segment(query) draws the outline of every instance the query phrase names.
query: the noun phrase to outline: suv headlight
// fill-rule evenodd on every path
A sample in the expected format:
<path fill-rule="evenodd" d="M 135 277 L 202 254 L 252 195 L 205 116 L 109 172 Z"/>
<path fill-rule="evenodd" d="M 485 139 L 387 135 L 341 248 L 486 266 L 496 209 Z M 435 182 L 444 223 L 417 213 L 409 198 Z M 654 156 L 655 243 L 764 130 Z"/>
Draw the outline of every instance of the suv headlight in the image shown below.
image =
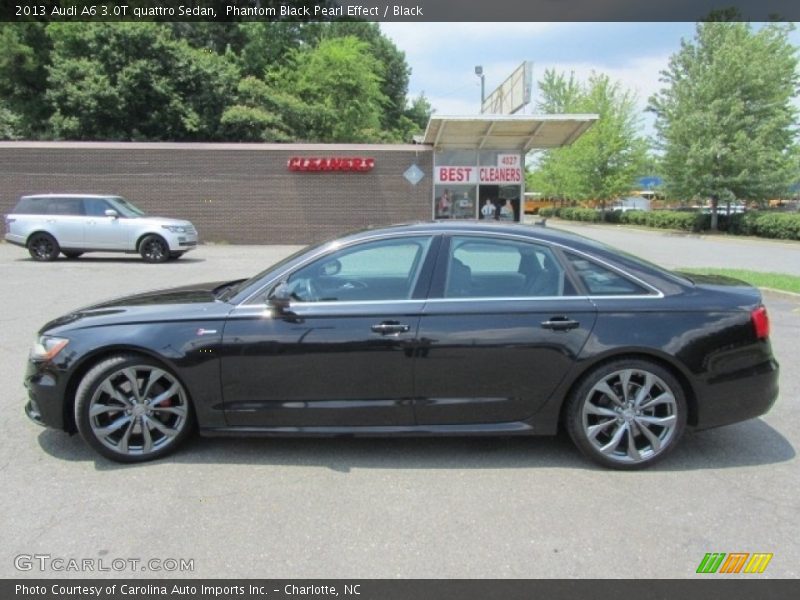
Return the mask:
<path fill-rule="evenodd" d="M 186 233 L 187 229 L 187 227 L 185 226 L 171 225 L 162 225 L 162 229 L 163 228 L 173 233 Z"/>
<path fill-rule="evenodd" d="M 46 361 L 52 360 L 69 343 L 68 339 L 51 336 L 43 335 L 36 340 L 30 352 L 30 356 L 31 360 Z"/>

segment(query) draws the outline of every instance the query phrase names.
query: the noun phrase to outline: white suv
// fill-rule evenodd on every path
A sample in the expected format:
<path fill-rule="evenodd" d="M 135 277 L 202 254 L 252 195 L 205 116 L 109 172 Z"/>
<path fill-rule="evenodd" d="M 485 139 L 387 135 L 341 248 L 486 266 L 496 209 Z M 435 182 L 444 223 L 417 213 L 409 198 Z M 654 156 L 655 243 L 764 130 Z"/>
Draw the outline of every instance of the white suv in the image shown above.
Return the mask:
<path fill-rule="evenodd" d="M 196 247 L 198 240 L 197 231 L 189 221 L 147 216 L 144 212 L 123 197 L 109 195 L 61 194 L 23 196 L 11 213 L 6 216 L 6 241 L 27 248 L 34 260 L 45 261 L 53 260 L 61 253 L 72 260 L 89 251 L 139 253 L 145 261 L 155 263 L 177 258 Z"/>

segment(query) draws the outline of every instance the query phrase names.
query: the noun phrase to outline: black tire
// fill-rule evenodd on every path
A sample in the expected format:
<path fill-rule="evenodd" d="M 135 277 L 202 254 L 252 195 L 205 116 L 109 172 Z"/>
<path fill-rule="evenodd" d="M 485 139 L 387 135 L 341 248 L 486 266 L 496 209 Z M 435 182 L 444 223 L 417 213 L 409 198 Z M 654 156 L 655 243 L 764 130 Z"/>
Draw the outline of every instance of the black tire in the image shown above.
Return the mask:
<path fill-rule="evenodd" d="M 174 451 L 192 431 L 194 424 L 194 413 L 189 396 L 179 379 L 161 364 L 149 358 L 137 355 L 120 354 L 101 361 L 86 373 L 77 388 L 74 409 L 75 422 L 82 437 L 98 453 L 116 462 L 127 463 L 143 462 L 160 458 Z"/>
<path fill-rule="evenodd" d="M 596 463 L 615 469 L 630 470 L 647 467 L 663 459 L 677 444 L 685 429 L 688 412 L 684 389 L 670 371 L 652 361 L 632 358 L 615 360 L 598 366 L 583 377 L 568 399 L 565 416 L 567 432 L 581 452 Z"/>
<path fill-rule="evenodd" d="M 170 260 L 176 260 L 183 256 L 185 252 L 181 251 L 177 251 L 179 252 L 170 252 L 169 256 Z"/>
<path fill-rule="evenodd" d="M 155 234 L 151 234 L 143 238 L 139 245 L 139 252 L 145 262 L 154 263 L 162 263 L 167 261 L 170 257 L 169 247 L 166 241 L 161 237 Z"/>
<path fill-rule="evenodd" d="M 33 259 L 39 261 L 52 261 L 56 259 L 61 251 L 58 243 L 54 237 L 46 233 L 36 233 L 29 238 L 27 245 L 30 254 Z"/>
<path fill-rule="evenodd" d="M 83 255 L 83 252 L 77 251 L 69 251 L 61 250 L 62 254 L 68 259 L 69 259 L 73 260 L 78 258 Z"/>

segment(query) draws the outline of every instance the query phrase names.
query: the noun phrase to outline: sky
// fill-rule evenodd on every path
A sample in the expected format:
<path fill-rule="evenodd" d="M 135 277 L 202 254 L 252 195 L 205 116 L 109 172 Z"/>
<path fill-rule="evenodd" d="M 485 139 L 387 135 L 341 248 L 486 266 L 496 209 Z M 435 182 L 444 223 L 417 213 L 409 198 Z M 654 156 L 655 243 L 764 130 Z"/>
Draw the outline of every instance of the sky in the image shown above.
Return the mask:
<path fill-rule="evenodd" d="M 567 72 L 574 71 L 579 79 L 585 80 L 593 70 L 609 76 L 637 94 L 645 133 L 653 136 L 653 115 L 644 111 L 649 97 L 660 89 L 659 72 L 667 67 L 669 57 L 680 49 L 681 38 L 692 39 L 695 23 L 679 22 L 651 23 L 557 23 L 522 22 L 518 23 L 381 23 L 381 29 L 406 55 L 407 62 L 412 70 L 409 85 L 409 97 L 413 98 L 424 92 L 439 116 L 478 114 L 480 107 L 480 78 L 473 73 L 476 65 L 483 66 L 487 95 L 501 83 L 525 60 L 533 61 L 533 80 L 538 82 L 547 68 Z M 800 32 L 795 31 L 790 35 L 794 44 L 800 46 Z M 532 104 L 521 112 L 534 113 Z M 533 99 L 535 103 L 537 91 L 534 84 Z"/>

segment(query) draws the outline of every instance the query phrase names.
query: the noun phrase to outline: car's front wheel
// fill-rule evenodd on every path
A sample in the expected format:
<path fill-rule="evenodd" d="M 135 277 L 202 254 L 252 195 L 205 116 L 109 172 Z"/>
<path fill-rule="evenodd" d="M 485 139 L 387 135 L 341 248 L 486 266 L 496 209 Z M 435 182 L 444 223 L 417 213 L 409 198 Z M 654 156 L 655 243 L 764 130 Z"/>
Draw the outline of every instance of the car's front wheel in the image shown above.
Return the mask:
<path fill-rule="evenodd" d="M 145 237 L 141 242 L 139 246 L 139 252 L 144 261 L 152 263 L 159 263 L 167 261 L 170 256 L 169 248 L 165 240 L 157 235 L 153 234 Z"/>
<path fill-rule="evenodd" d="M 687 406 L 682 386 L 668 370 L 649 360 L 623 359 L 600 365 L 585 376 L 568 399 L 566 418 L 567 429 L 576 446 L 588 457 L 601 465 L 619 469 L 634 469 L 646 467 L 661 459 L 674 448 L 684 431 L 687 418 Z"/>
<path fill-rule="evenodd" d="M 188 394 L 176 376 L 154 361 L 137 355 L 117 355 L 102 361 L 89 370 L 80 383 L 76 392 L 75 419 L 79 431 L 87 443 L 102 455 L 119 462 L 141 462 L 162 457 L 175 449 L 191 432 L 193 413 Z"/>
<path fill-rule="evenodd" d="M 60 250 L 59 244 L 54 237 L 46 233 L 36 233 L 28 241 L 27 247 L 32 258 L 38 261 L 50 261 L 54 260 L 58 257 Z"/>

